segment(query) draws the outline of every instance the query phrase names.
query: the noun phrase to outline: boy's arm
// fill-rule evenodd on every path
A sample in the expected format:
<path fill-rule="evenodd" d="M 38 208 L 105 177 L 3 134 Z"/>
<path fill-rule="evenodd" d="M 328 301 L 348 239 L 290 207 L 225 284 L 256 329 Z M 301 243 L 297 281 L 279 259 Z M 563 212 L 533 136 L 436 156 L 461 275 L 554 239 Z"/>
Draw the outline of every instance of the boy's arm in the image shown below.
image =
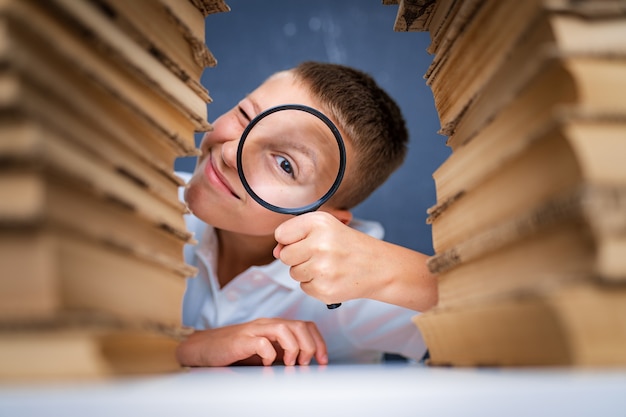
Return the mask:
<path fill-rule="evenodd" d="M 182 366 L 226 366 L 237 363 L 251 364 L 253 362 L 243 362 L 260 358 L 260 364 L 268 366 L 280 359 L 285 365 L 308 365 L 314 357 L 319 364 L 327 364 L 327 349 L 322 336 L 314 323 L 310 322 L 281 319 L 259 319 L 246 323 L 199 331 L 195 332 L 179 345 L 177 351 L 177 359 Z"/>
<path fill-rule="evenodd" d="M 308 294 L 328 304 L 346 301 L 350 299 L 367 298 L 397 305 L 417 311 L 426 311 L 437 303 L 438 294 L 436 277 L 429 272 L 426 263 L 428 256 L 401 246 L 377 239 L 347 226 L 328 213 L 318 211 L 293 218 L 280 225 L 274 234 L 278 243 L 273 255 L 291 267 L 290 273 L 293 278 L 301 283 L 301 288 Z"/>

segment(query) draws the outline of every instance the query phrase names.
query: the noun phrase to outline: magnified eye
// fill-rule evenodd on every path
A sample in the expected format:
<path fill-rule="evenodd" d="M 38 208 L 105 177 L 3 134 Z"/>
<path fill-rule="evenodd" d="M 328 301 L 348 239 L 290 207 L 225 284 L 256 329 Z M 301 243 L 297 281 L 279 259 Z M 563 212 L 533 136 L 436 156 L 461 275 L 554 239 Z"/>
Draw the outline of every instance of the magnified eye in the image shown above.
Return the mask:
<path fill-rule="evenodd" d="M 290 161 L 285 158 L 281 156 L 276 156 L 275 158 L 280 168 L 286 173 L 293 177 L 294 176 L 294 172 L 293 167 Z"/>

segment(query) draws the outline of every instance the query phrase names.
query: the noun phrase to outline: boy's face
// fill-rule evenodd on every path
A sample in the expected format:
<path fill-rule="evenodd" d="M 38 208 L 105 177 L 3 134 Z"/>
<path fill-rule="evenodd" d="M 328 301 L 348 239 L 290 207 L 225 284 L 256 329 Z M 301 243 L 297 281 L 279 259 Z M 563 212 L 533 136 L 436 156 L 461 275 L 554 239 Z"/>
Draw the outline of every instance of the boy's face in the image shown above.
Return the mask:
<path fill-rule="evenodd" d="M 303 104 L 320 110 L 319 104 L 315 102 L 305 87 L 296 81 L 291 72 L 280 72 L 269 79 L 232 109 L 214 121 L 212 131 L 205 134 L 200 147 L 202 153 L 198 160 L 194 174 L 185 192 L 185 198 L 190 209 L 197 217 L 219 229 L 257 236 L 272 235 L 276 227 L 292 216 L 275 213 L 261 206 L 249 196 L 240 180 L 237 169 L 237 149 L 241 135 L 251 119 L 268 108 L 288 103 Z M 319 134 L 319 128 L 309 120 L 298 125 L 298 131 L 315 131 Z M 332 134 L 328 131 L 330 144 L 334 141 Z M 350 144 L 346 143 L 347 151 Z"/>

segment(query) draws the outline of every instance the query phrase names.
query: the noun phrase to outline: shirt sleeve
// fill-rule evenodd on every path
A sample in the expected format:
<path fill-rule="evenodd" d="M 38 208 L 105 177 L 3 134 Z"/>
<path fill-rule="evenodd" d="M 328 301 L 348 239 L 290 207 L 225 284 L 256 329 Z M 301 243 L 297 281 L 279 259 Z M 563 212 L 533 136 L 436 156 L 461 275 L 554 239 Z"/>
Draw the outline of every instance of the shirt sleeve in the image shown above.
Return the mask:
<path fill-rule="evenodd" d="M 347 301 L 339 310 L 341 325 L 345 332 L 345 337 L 349 339 L 354 346 L 361 349 L 370 349 L 388 353 L 398 354 L 414 360 L 421 360 L 426 351 L 426 346 L 422 336 L 412 319 L 420 313 L 411 310 L 390 304 L 367 299 Z"/>

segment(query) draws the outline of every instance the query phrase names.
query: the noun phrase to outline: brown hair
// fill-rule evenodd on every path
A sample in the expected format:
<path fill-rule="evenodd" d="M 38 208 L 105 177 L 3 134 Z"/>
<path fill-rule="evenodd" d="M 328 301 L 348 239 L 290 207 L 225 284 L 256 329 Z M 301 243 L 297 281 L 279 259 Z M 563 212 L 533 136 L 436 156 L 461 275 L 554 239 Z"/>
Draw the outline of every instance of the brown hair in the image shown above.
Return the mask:
<path fill-rule="evenodd" d="M 391 175 L 402 163 L 407 152 L 408 134 L 403 116 L 397 104 L 384 90 L 380 88 L 371 76 L 361 71 L 343 65 L 314 62 L 303 62 L 292 70 L 297 79 L 303 82 L 323 107 L 323 111 L 335 122 L 351 144 L 355 152 L 348 161 L 344 180 L 338 192 L 330 201 L 335 208 L 350 209 L 363 201 Z"/>

